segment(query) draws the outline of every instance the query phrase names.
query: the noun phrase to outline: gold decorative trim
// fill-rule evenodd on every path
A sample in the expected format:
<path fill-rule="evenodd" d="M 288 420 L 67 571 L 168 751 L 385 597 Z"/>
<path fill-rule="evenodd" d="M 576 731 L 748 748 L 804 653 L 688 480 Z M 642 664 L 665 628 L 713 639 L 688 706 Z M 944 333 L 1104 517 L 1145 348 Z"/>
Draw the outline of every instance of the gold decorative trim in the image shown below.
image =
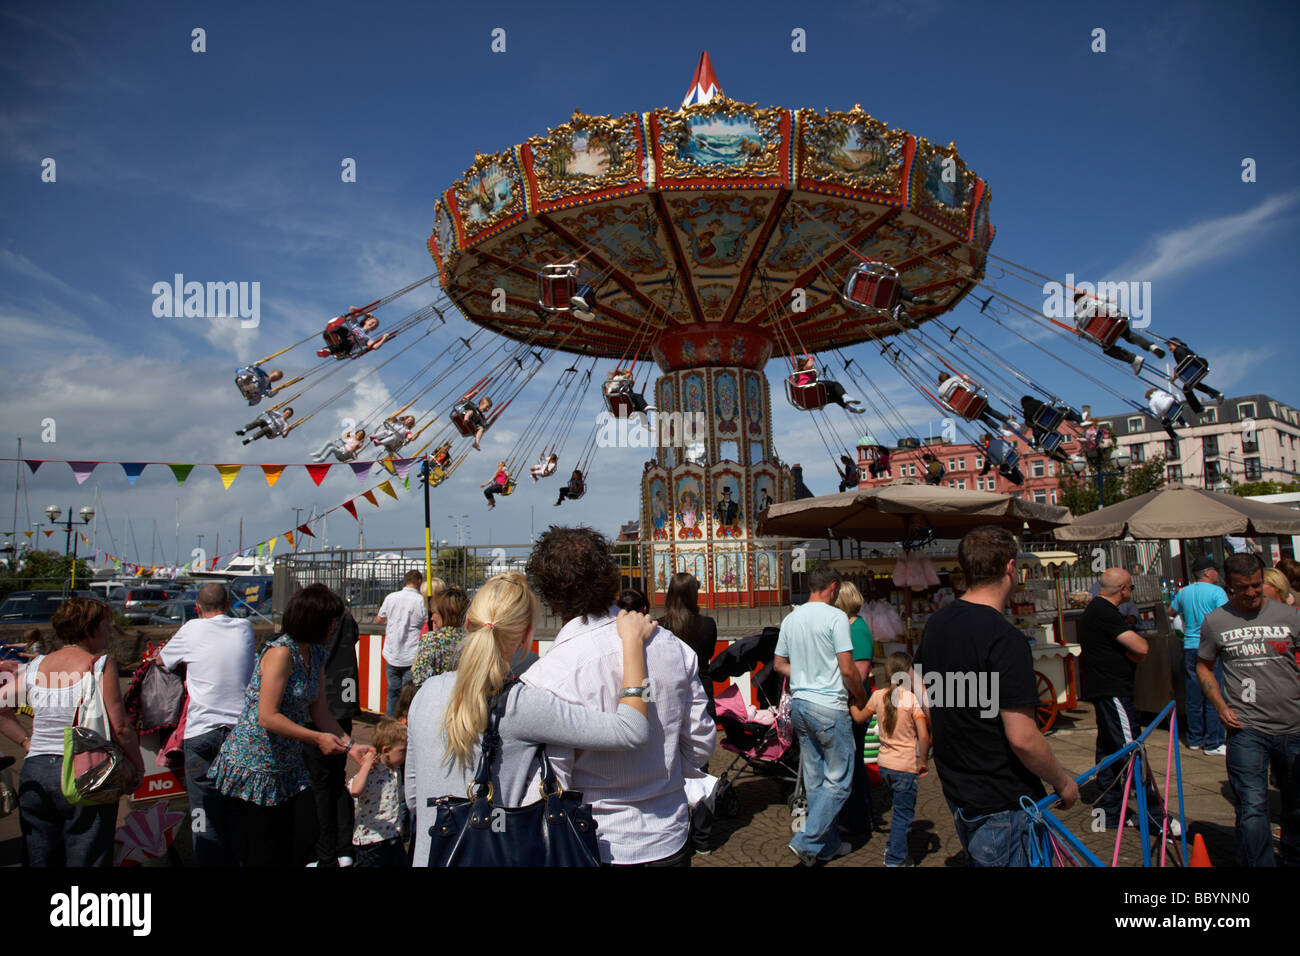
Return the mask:
<path fill-rule="evenodd" d="M 934 214 L 954 224 L 959 228 L 970 221 L 973 195 L 977 178 L 957 152 L 955 144 L 950 142 L 945 148 L 918 136 L 914 170 L 914 207 L 930 210 Z M 930 186 L 929 170 L 934 159 L 951 159 L 959 174 L 956 182 L 960 183 L 962 192 L 960 205 L 951 205 L 933 191 Z"/>
<path fill-rule="evenodd" d="M 477 234 L 525 210 L 524 189 L 512 148 L 495 154 L 476 154 L 475 161 L 452 186 L 457 202 L 463 228 L 466 235 Z M 510 195 L 501 205 L 497 205 L 498 197 L 494 186 L 508 180 L 511 184 Z M 494 166 L 502 175 L 490 180 L 488 175 Z M 472 211 L 476 206 L 481 212 L 477 219 Z"/>

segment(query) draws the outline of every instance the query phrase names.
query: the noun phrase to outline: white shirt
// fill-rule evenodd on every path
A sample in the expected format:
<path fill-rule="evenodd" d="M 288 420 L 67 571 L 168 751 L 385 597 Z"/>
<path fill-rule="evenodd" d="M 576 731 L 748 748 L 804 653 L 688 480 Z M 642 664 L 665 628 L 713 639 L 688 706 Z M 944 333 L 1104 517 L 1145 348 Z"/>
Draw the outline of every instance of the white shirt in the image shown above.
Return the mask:
<path fill-rule="evenodd" d="M 1174 396 L 1167 392 L 1159 389 L 1155 389 L 1148 400 L 1148 408 L 1155 417 L 1162 420 L 1169 414 L 1176 402 Z"/>
<path fill-rule="evenodd" d="M 623 864 L 652 862 L 672 855 L 684 847 L 690 829 L 683 775 L 706 764 L 714 752 L 717 729 L 706 713 L 707 697 L 698 675 L 698 660 L 694 650 L 660 626 L 645 647 L 651 694 L 648 743 L 636 750 L 623 752 L 547 748 L 559 781 L 564 788 L 579 790 L 592 806 L 597 826 L 602 861 Z M 619 706 L 623 668 L 621 645 L 616 626 L 617 607 L 604 616 L 570 620 L 559 632 L 549 652 L 523 674 L 524 683 L 547 690 L 563 700 L 613 714 Z"/>
<path fill-rule="evenodd" d="M 953 392 L 959 388 L 965 387 L 972 391 L 974 390 L 970 382 L 962 376 L 951 376 L 938 386 L 939 396 L 942 401 L 947 402 L 951 399 Z"/>
<path fill-rule="evenodd" d="M 164 668 L 174 671 L 182 663 L 186 665 L 186 684 L 190 697 L 185 729 L 185 739 L 189 740 L 221 727 L 232 727 L 237 723 L 245 702 L 245 693 L 255 665 L 255 643 L 251 622 L 222 614 L 208 618 L 197 618 L 185 623 L 160 651 L 159 661 Z"/>
<path fill-rule="evenodd" d="M 413 665 L 419 640 L 419 632 L 427 617 L 427 605 L 424 597 L 415 587 L 407 586 L 401 591 L 389 594 L 384 600 L 377 617 L 385 619 L 385 639 L 382 652 L 382 658 L 394 667 L 408 668 Z"/>

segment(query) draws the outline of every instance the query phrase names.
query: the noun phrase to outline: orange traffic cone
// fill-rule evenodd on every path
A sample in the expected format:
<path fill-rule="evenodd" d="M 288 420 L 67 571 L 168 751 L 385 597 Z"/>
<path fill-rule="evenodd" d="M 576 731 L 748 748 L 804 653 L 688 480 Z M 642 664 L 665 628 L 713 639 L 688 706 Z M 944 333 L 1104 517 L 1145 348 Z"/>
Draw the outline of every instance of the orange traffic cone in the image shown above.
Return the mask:
<path fill-rule="evenodd" d="M 1212 867 L 1212 865 L 1201 834 L 1197 833 L 1194 837 L 1194 841 L 1189 864 L 1190 867 Z"/>

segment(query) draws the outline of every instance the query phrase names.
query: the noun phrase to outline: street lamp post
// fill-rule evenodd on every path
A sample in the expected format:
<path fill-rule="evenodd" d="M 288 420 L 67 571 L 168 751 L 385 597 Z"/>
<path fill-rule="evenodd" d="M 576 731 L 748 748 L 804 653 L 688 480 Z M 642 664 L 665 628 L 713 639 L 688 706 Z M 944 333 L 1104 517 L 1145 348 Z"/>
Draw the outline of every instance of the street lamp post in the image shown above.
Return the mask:
<path fill-rule="evenodd" d="M 1089 466 L 1093 468 L 1092 476 L 1096 481 L 1099 497 L 1099 507 L 1105 507 L 1105 479 L 1122 476 L 1131 462 L 1131 454 L 1122 447 L 1111 457 L 1111 446 L 1099 446 L 1089 451 L 1087 455 L 1077 454 L 1071 456 L 1069 463 L 1070 468 L 1077 477 L 1082 477 Z M 1112 461 L 1118 470 L 1111 472 L 1105 471 L 1106 465 Z"/>
<path fill-rule="evenodd" d="M 65 546 L 65 557 L 70 553 L 72 558 L 69 591 L 75 591 L 75 578 L 77 554 L 76 539 L 73 535 L 73 524 L 74 516 L 70 507 L 65 524 L 66 529 Z M 52 524 L 59 525 L 62 511 L 57 505 L 51 505 L 44 510 Z M 80 509 L 78 513 L 83 523 L 88 525 L 94 518 L 95 512 L 93 508 L 86 506 Z"/>

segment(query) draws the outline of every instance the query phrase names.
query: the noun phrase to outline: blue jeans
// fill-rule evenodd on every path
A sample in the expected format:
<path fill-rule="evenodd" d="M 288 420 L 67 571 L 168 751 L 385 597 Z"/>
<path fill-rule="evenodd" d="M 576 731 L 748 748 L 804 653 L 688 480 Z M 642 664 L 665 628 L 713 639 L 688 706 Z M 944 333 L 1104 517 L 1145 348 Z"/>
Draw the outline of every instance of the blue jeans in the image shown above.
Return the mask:
<path fill-rule="evenodd" d="M 847 707 L 832 709 L 797 698 L 791 700 L 791 720 L 800 745 L 801 774 L 806 794 L 808 812 L 804 829 L 790 843 L 799 852 L 828 861 L 840 845 L 837 823 L 838 816 L 850 793 L 853 768 L 853 752 L 852 719 Z"/>
<path fill-rule="evenodd" d="M 63 797 L 61 784 L 63 756 L 34 756 L 26 759 L 21 770 L 19 788 L 20 825 L 26 866 L 63 868 L 72 867 L 112 867 L 114 842 L 118 802 L 90 807 L 72 804 Z"/>
<path fill-rule="evenodd" d="M 974 867 L 1027 867 L 1029 863 L 1029 835 L 1027 815 L 1020 809 L 981 815 L 970 814 L 949 802 L 958 836 L 967 855 L 967 865 Z"/>
<path fill-rule="evenodd" d="M 1198 654 L 1197 649 L 1184 649 L 1186 683 L 1186 711 L 1184 715 L 1186 742 L 1189 747 L 1202 747 L 1206 749 L 1214 749 L 1224 743 L 1226 731 L 1215 710 L 1201 690 L 1196 672 Z M 1221 660 L 1215 660 L 1214 673 L 1221 695 L 1224 691 L 1224 680 Z"/>
<path fill-rule="evenodd" d="M 1300 866 L 1300 733 L 1273 735 L 1250 729 L 1228 732 L 1226 762 L 1229 779 L 1235 795 L 1236 826 L 1235 833 L 1236 864 L 1241 867 L 1276 866 L 1269 815 L 1269 765 L 1276 771 L 1281 793 L 1282 863 L 1289 867 Z"/>
<path fill-rule="evenodd" d="M 184 773 L 190 812 L 190 821 L 196 865 L 201 867 L 224 866 L 240 866 L 239 832 L 235 813 L 229 798 L 219 792 L 208 777 L 209 770 L 231 728 L 221 727 L 184 740 Z"/>
<path fill-rule="evenodd" d="M 878 767 L 882 781 L 892 791 L 893 799 L 889 838 L 885 853 L 885 866 L 902 867 L 906 861 L 908 836 L 915 814 L 915 803 L 918 790 L 919 776 L 915 773 Z"/>
<path fill-rule="evenodd" d="M 386 706 L 385 711 L 387 717 L 395 717 L 398 703 L 403 686 L 409 682 L 412 667 L 397 667 L 385 661 L 385 672 L 387 684 Z"/>

